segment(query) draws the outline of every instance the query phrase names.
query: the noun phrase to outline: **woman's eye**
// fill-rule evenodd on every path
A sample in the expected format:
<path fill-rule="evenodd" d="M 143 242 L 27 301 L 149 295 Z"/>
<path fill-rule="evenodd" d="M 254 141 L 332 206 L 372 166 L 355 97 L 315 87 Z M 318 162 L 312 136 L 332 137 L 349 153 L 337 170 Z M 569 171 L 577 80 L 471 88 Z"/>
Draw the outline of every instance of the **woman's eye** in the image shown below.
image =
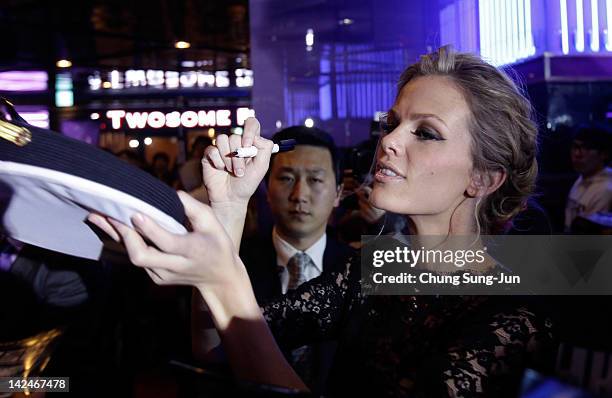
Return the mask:
<path fill-rule="evenodd" d="M 279 176 L 278 179 L 279 181 L 284 182 L 288 182 L 292 180 L 292 178 L 288 176 Z"/>
<path fill-rule="evenodd" d="M 435 141 L 443 140 L 439 135 L 426 129 L 422 128 L 419 128 L 412 133 L 413 134 L 420 140 L 437 140 Z"/>

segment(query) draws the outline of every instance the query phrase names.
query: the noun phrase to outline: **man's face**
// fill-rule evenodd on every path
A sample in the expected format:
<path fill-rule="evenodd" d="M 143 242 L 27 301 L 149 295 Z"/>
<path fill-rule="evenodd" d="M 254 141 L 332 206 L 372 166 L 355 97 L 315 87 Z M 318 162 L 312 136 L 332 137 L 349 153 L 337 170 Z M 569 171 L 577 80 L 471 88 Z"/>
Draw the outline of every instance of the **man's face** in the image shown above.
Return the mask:
<path fill-rule="evenodd" d="M 325 230 L 328 219 L 334 207 L 338 205 L 339 193 L 336 184 L 331 154 L 327 148 L 307 145 L 298 145 L 293 151 L 281 153 L 275 156 L 271 168 L 268 187 L 268 200 L 279 232 L 286 238 L 301 239 L 313 238 L 322 234 Z"/>
<path fill-rule="evenodd" d="M 585 176 L 593 175 L 604 167 L 606 161 L 605 156 L 600 150 L 589 148 L 580 140 L 574 140 L 571 149 L 571 159 L 574 169 L 579 173 Z"/>

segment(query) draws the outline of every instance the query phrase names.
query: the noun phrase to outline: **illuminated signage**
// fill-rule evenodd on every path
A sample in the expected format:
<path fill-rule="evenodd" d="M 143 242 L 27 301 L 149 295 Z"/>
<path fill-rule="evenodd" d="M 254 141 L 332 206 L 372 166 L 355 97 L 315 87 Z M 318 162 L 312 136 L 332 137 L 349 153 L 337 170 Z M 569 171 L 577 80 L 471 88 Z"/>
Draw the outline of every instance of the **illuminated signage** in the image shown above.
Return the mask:
<path fill-rule="evenodd" d="M 145 111 L 133 112 L 120 109 L 110 110 L 106 112 L 106 116 L 109 120 L 113 130 L 127 129 L 134 130 L 149 128 L 155 129 L 168 128 L 176 128 L 180 126 L 187 128 L 223 126 L 237 125 L 242 126 L 248 117 L 254 116 L 254 112 L 251 108 L 241 107 L 234 110 L 226 109 L 204 110 L 189 110 L 181 112 L 177 111 L 168 112 L 152 111 Z"/>
<path fill-rule="evenodd" d="M 197 70 L 180 72 L 174 71 L 152 70 L 132 70 L 122 71 L 114 70 L 108 73 L 96 72 L 88 77 L 88 83 L 90 90 L 95 91 L 106 89 L 112 89 L 116 90 L 120 89 L 144 87 L 163 89 L 196 88 L 202 88 L 211 87 L 224 88 L 230 86 L 230 76 L 228 71 L 222 70 L 214 72 Z M 237 87 L 251 87 L 253 84 L 253 75 L 252 70 L 241 68 L 234 71 Z"/>
<path fill-rule="evenodd" d="M 62 74 L 57 74 L 55 88 L 56 86 L 55 99 L 55 103 L 57 107 L 70 107 L 74 105 L 73 83 L 72 78 L 70 73 L 60 73 Z"/>
<path fill-rule="evenodd" d="M 13 91 L 18 92 L 23 91 L 28 92 L 39 91 L 43 91 L 47 90 L 48 80 L 48 76 L 46 72 L 42 71 L 5 71 L 0 73 L 0 91 Z"/>
<path fill-rule="evenodd" d="M 241 68 L 235 70 L 236 82 L 236 86 L 239 87 L 252 87 L 253 85 L 253 74 L 252 70 Z"/>
<path fill-rule="evenodd" d="M 30 110 L 26 107 L 23 111 L 21 107 L 17 107 L 17 112 L 18 110 L 19 115 L 25 119 L 27 123 L 41 128 L 48 129 L 49 127 L 49 114 L 48 110 L 38 109 L 34 109 Z"/>

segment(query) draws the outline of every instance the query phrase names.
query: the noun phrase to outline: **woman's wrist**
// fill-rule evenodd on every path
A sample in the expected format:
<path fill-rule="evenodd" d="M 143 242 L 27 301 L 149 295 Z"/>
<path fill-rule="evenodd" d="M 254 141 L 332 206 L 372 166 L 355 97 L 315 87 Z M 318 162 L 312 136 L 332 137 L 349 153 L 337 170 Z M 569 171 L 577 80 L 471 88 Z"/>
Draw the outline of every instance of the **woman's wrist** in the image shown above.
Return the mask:
<path fill-rule="evenodd" d="M 232 271 L 228 269 L 226 281 L 212 286 L 206 286 L 200 285 L 196 287 L 205 301 L 217 329 L 222 332 L 228 328 L 233 319 L 248 320 L 255 320 L 261 318 L 261 310 L 255 298 L 250 282 L 249 277 L 241 261 L 237 258 L 238 262 Z"/>
<path fill-rule="evenodd" d="M 220 222 L 231 239 L 236 250 L 239 250 L 243 230 L 248 206 L 248 202 L 237 201 L 235 202 L 227 202 L 217 203 L 211 202 L 211 207 L 216 217 Z"/>
<path fill-rule="evenodd" d="M 248 201 L 245 202 L 241 201 L 237 201 L 235 202 L 211 202 L 210 206 L 215 214 L 216 217 L 221 221 L 225 221 L 244 220 L 247 212 L 248 206 Z"/>

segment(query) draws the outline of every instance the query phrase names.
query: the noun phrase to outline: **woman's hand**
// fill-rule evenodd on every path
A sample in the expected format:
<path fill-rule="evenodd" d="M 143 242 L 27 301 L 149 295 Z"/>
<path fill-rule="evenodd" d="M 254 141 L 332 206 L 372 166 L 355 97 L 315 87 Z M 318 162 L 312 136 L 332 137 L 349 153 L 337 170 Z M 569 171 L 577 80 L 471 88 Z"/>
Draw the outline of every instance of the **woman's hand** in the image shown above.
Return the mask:
<path fill-rule="evenodd" d="M 144 268 L 155 283 L 162 285 L 190 285 L 196 287 L 201 291 L 222 288 L 232 283 L 237 276 L 243 278 L 244 269 L 229 238 L 210 207 L 196 200 L 186 193 L 179 191 L 179 196 L 184 206 L 186 214 L 193 228 L 193 232 L 183 235 L 174 234 L 167 231 L 150 218 L 141 214 L 135 215 L 132 219 L 135 230 L 115 220 L 91 213 L 88 219 L 116 240 L 122 241 L 127 250 L 131 262 L 135 265 Z M 145 238 L 153 244 L 146 243 Z"/>
<path fill-rule="evenodd" d="M 256 118 L 247 118 L 242 135 L 229 135 L 222 134 L 217 136 L 215 146 L 210 146 L 206 149 L 204 158 L 202 159 L 203 167 L 203 180 L 209 195 L 210 202 L 213 209 L 217 206 L 247 205 L 248 201 L 265 175 L 269 165 L 273 142 L 260 136 L 260 125 Z M 240 147 L 249 147 L 253 145 L 259 149 L 256 157 L 244 159 L 228 155 Z"/>
<path fill-rule="evenodd" d="M 307 387 L 288 364 L 275 342 L 257 303 L 244 266 L 238 256 L 232 243 L 210 207 L 196 200 L 186 193 L 178 192 L 194 231 L 182 236 L 170 233 L 146 216 L 137 213 L 132 219 L 135 230 L 117 221 L 91 213 L 88 219 L 114 238 L 123 241 L 132 264 L 144 268 L 155 283 L 162 285 L 171 284 L 190 285 L 197 288 L 208 306 L 235 375 L 239 378 L 260 383 L 274 384 L 305 391 Z M 146 243 L 145 238 L 153 244 Z"/>
<path fill-rule="evenodd" d="M 203 165 L 203 178 L 212 209 L 230 237 L 237 251 L 239 250 L 249 199 L 253 194 L 264 177 L 269 166 L 273 142 L 260 136 L 260 125 L 256 118 L 248 118 L 245 123 L 243 135 L 219 135 L 216 139 L 216 146 L 209 146 L 202 161 Z M 240 147 L 248 147 L 253 145 L 259 149 L 256 157 L 245 159 L 227 156 Z"/>

